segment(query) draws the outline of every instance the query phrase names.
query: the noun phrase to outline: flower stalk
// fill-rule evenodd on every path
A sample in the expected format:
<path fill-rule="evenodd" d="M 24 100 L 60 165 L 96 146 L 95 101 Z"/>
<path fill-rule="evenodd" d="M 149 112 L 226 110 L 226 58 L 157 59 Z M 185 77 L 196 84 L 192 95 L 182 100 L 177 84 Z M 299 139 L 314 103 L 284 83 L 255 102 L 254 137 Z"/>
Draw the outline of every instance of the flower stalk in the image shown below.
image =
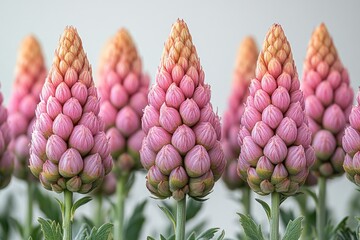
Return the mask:
<path fill-rule="evenodd" d="M 28 181 L 27 184 L 27 191 L 28 195 L 27 204 L 27 210 L 26 221 L 25 225 L 24 236 L 25 238 L 29 238 L 31 235 L 32 231 L 32 227 L 33 209 L 33 197 L 35 185 L 34 184 L 32 181 Z"/>
<path fill-rule="evenodd" d="M 177 202 L 176 222 L 176 226 L 175 239 L 178 240 L 184 240 L 185 238 L 185 233 L 186 215 L 186 197 L 184 197 L 184 198 L 178 201 Z"/>
<path fill-rule="evenodd" d="M 63 215 L 64 216 L 63 223 L 63 240 L 72 240 L 72 225 L 71 212 L 73 201 L 73 194 L 71 191 L 65 190 L 64 193 L 64 209 L 65 211 Z"/>
<path fill-rule="evenodd" d="M 117 181 L 116 190 L 117 199 L 116 212 L 116 218 L 114 227 L 115 239 L 122 240 L 124 239 L 124 217 L 125 211 L 124 213 L 125 207 L 125 201 L 127 196 L 126 185 L 128 178 L 127 176 L 120 176 Z"/>
<path fill-rule="evenodd" d="M 280 194 L 277 192 L 273 192 L 271 195 L 271 221 L 270 225 L 271 231 L 270 240 L 279 240 L 279 225 L 280 199 Z"/>
<path fill-rule="evenodd" d="M 249 215 L 251 215 L 251 189 L 250 187 L 246 187 L 242 189 L 242 196 L 241 201 L 243 208 L 243 210 L 244 214 Z"/>
<path fill-rule="evenodd" d="M 316 225 L 318 237 L 319 240 L 326 240 L 325 235 L 326 215 L 326 178 L 324 177 L 319 177 L 318 182 L 319 191 L 318 194 L 318 199 L 316 221 Z"/>

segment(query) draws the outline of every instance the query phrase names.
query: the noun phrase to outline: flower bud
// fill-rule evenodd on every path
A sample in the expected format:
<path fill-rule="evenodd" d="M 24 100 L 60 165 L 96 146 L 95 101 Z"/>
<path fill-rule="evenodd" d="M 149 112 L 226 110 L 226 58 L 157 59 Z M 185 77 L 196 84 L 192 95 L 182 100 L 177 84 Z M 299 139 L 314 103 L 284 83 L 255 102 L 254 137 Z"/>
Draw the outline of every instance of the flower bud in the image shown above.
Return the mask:
<path fill-rule="evenodd" d="M 274 135 L 274 133 L 270 127 L 265 123 L 261 121 L 260 121 L 256 123 L 251 133 L 251 135 L 255 143 L 259 145 L 260 147 L 264 147 L 268 142 L 270 138 Z"/>
<path fill-rule="evenodd" d="M 241 125 L 245 126 L 249 131 L 252 130 L 256 123 L 256 122 L 261 121 L 262 116 L 261 115 L 255 108 L 251 107 L 246 107 L 246 108 L 243 115 L 241 119 Z"/>
<path fill-rule="evenodd" d="M 72 121 L 74 124 L 78 122 L 80 120 L 82 113 L 83 110 L 81 105 L 78 100 L 73 97 L 66 101 L 63 107 L 63 113 L 69 117 Z"/>
<path fill-rule="evenodd" d="M 196 139 L 196 143 L 203 146 L 208 150 L 209 150 L 215 145 L 217 138 L 217 136 L 215 130 L 211 124 L 207 122 L 200 122 L 200 123 L 196 125 L 193 129 Z"/>
<path fill-rule="evenodd" d="M 323 116 L 323 125 L 325 129 L 329 130 L 335 134 L 339 132 L 344 129 L 346 122 L 346 120 L 343 112 L 339 106 L 335 104 L 333 104 L 326 109 Z"/>
<path fill-rule="evenodd" d="M 295 123 L 291 118 L 285 117 L 281 122 L 276 130 L 276 134 L 284 141 L 287 146 L 292 145 L 295 141 L 297 138 L 297 131 L 298 131 Z"/>
<path fill-rule="evenodd" d="M 60 160 L 59 161 L 59 172 L 63 177 L 70 178 L 74 176 L 79 174 L 83 169 L 84 164 L 82 158 L 80 154 L 77 150 L 73 148 L 69 148 L 62 156 Z"/>
<path fill-rule="evenodd" d="M 294 102 L 296 103 L 291 103 L 286 113 L 285 112 L 285 117 L 289 117 L 290 118 L 295 122 L 297 127 L 300 127 L 305 120 L 305 117 L 304 112 L 302 108 L 300 103 L 298 102 Z"/>
<path fill-rule="evenodd" d="M 208 171 L 208 172 L 199 177 L 189 179 L 189 194 L 192 196 L 197 197 L 206 196 L 213 187 L 215 182 L 211 171 Z"/>
<path fill-rule="evenodd" d="M 210 158 L 206 150 L 203 146 L 199 145 L 197 145 L 189 151 L 186 155 L 184 160 L 185 168 L 187 173 L 191 178 L 194 177 L 198 177 L 204 174 L 210 170 L 211 162 L 210 163 Z"/>
<path fill-rule="evenodd" d="M 54 97 L 50 96 L 46 104 L 46 111 L 48 115 L 49 116 L 53 119 L 55 119 L 62 111 L 62 106 L 58 100 Z M 39 119 L 40 114 L 39 116 L 37 116 Z"/>
<path fill-rule="evenodd" d="M 345 132 L 344 136 L 342 140 L 342 145 L 345 151 L 346 152 L 351 156 L 353 156 L 356 152 L 360 150 L 360 135 L 358 131 L 351 127 L 347 127 L 345 130 Z"/>
<path fill-rule="evenodd" d="M 162 147 L 163 146 L 170 143 L 171 141 L 171 135 L 162 128 L 160 127 L 154 127 L 149 130 L 149 132 L 147 138 L 148 143 L 152 150 L 153 150 L 156 152 L 158 152 Z"/>
<path fill-rule="evenodd" d="M 110 128 L 106 133 L 106 135 L 109 140 L 109 144 L 110 152 L 112 156 L 116 157 L 121 154 L 120 153 L 124 151 L 125 147 L 125 140 L 123 136 L 121 134 L 118 129 L 114 128 Z"/>
<path fill-rule="evenodd" d="M 144 114 L 142 118 L 142 127 L 143 131 L 147 134 L 150 128 L 154 126 L 160 126 L 159 121 L 159 113 L 153 106 L 149 105 L 147 106 L 146 106 L 144 110 Z"/>
<path fill-rule="evenodd" d="M 262 112 L 271 102 L 269 95 L 264 91 L 264 90 L 260 89 L 255 93 L 254 98 L 254 105 L 256 109 L 260 112 Z"/>
<path fill-rule="evenodd" d="M 189 126 L 193 126 L 194 125 L 199 121 L 200 117 L 200 110 L 198 106 L 194 100 L 192 99 L 187 99 L 180 105 L 180 109 L 179 110 L 183 123 Z"/>
<path fill-rule="evenodd" d="M 267 124 L 267 125 L 273 129 L 276 129 L 280 123 L 283 118 L 283 115 L 279 108 L 275 107 L 274 105 L 270 104 L 263 110 L 262 115 L 262 121 Z"/>
<path fill-rule="evenodd" d="M 166 104 L 163 104 L 160 109 L 160 114 L 158 119 L 159 119 L 160 126 L 170 133 L 173 133 L 178 127 L 178 126 L 182 124 L 181 118 L 179 113 L 175 108 L 171 107 L 167 107 Z"/>
<path fill-rule="evenodd" d="M 184 154 L 194 147 L 195 146 L 196 138 L 194 131 L 192 129 L 185 125 L 182 125 L 177 128 L 172 137 L 171 140 L 172 145 L 182 154 Z"/>
<path fill-rule="evenodd" d="M 317 86 L 315 94 L 317 99 L 322 103 L 322 105 L 326 107 L 330 105 L 333 101 L 333 90 L 330 83 L 327 81 L 323 81 Z"/>
<path fill-rule="evenodd" d="M 282 139 L 278 136 L 277 135 L 273 136 L 265 146 L 263 152 L 266 157 L 274 164 L 277 164 L 282 162 L 285 158 L 287 154 L 287 149 L 286 145 Z"/>
<path fill-rule="evenodd" d="M 180 106 L 183 101 L 184 103 L 185 97 L 180 88 L 175 85 L 177 84 L 173 83 L 172 83 L 168 89 L 166 93 L 165 100 L 166 105 L 173 108 L 178 109 Z"/>
<path fill-rule="evenodd" d="M 353 108 L 352 106 L 351 114 L 350 112 L 349 119 L 350 125 L 355 129 L 359 131 L 360 131 L 360 107 L 358 106 L 354 106 Z"/>
<path fill-rule="evenodd" d="M 83 125 L 76 125 L 69 139 L 69 146 L 78 150 L 81 155 L 83 156 L 90 152 L 94 145 L 94 139 L 90 129 Z"/>
<path fill-rule="evenodd" d="M 121 84 L 117 83 L 114 85 L 113 85 L 110 91 L 110 101 L 115 107 L 119 109 L 123 107 L 128 103 L 129 97 L 128 93 L 124 87 Z"/>
<path fill-rule="evenodd" d="M 288 177 L 288 173 L 284 165 L 280 163 L 275 166 L 273 173 L 271 177 L 271 183 L 276 184 L 280 183 Z"/>
<path fill-rule="evenodd" d="M 128 106 L 126 106 L 120 110 L 116 117 L 116 126 L 120 131 L 120 132 L 126 136 L 129 136 L 139 129 L 140 125 L 140 119 L 134 111 L 133 109 Z"/>
<path fill-rule="evenodd" d="M 290 175 L 295 175 L 302 171 L 306 166 L 307 164 L 305 152 L 303 146 L 299 145 L 300 146 L 293 146 L 288 149 L 288 153 L 286 158 L 285 161 L 285 166 Z"/>
<path fill-rule="evenodd" d="M 262 150 L 253 140 L 251 137 L 245 137 L 243 140 L 243 144 L 241 147 L 241 154 L 239 155 L 243 156 L 246 161 L 252 166 L 256 166 L 258 159 L 263 155 Z"/>
<path fill-rule="evenodd" d="M 198 105 L 199 109 L 201 109 L 210 102 L 211 95 L 210 90 L 210 86 L 208 85 L 203 85 L 205 86 L 200 85 L 198 86 L 197 86 L 194 92 L 193 99 L 196 103 Z"/>
<path fill-rule="evenodd" d="M 261 88 L 270 95 L 274 92 L 277 87 L 277 84 L 273 76 L 267 73 L 262 77 L 261 84 Z"/>
<path fill-rule="evenodd" d="M 67 140 L 71 134 L 73 130 L 74 126 L 71 119 L 67 115 L 61 114 L 60 114 L 54 119 L 53 126 L 53 133 L 59 136 L 65 140 Z"/>
<path fill-rule="evenodd" d="M 273 164 L 270 161 L 267 157 L 263 156 L 262 156 L 257 163 L 256 168 L 256 172 L 261 179 L 270 179 L 271 176 L 273 172 L 274 168 Z"/>
<path fill-rule="evenodd" d="M 278 108 L 284 113 L 288 110 L 290 103 L 290 96 L 288 90 L 281 86 L 279 86 L 274 92 L 271 97 L 271 102 L 274 106 Z"/>
<path fill-rule="evenodd" d="M 49 160 L 56 164 L 58 163 L 61 157 L 67 149 L 67 145 L 65 141 L 60 137 L 57 135 L 51 135 L 47 141 L 46 146 L 46 154 Z"/>
<path fill-rule="evenodd" d="M 52 182 L 56 182 L 59 177 L 60 177 L 57 165 L 48 160 L 47 159 L 43 165 L 43 177 L 47 179 L 47 181 Z"/>
<path fill-rule="evenodd" d="M 78 192 L 80 190 L 82 183 L 81 178 L 77 176 L 75 176 L 73 177 L 66 182 L 66 187 L 69 191 L 74 192 Z"/>
<path fill-rule="evenodd" d="M 85 158 L 84 159 L 83 171 L 81 172 L 80 177 L 83 183 L 91 183 L 98 179 L 99 178 L 104 176 L 104 169 L 100 155 L 96 153 L 97 154 L 90 155 Z"/>
<path fill-rule="evenodd" d="M 149 105 L 153 106 L 154 107 L 158 110 L 159 110 L 161 106 L 165 101 L 165 93 L 163 89 L 157 85 L 153 85 L 150 90 L 148 95 L 148 99 Z M 169 106 L 171 105 L 166 104 Z"/>
<path fill-rule="evenodd" d="M 336 142 L 335 138 L 329 131 L 325 130 L 321 130 L 315 134 L 313 139 L 312 146 L 313 146 L 315 151 L 316 157 L 322 160 L 327 160 L 333 153 L 336 147 Z"/>
<path fill-rule="evenodd" d="M 82 106 L 85 104 L 88 96 L 88 91 L 86 87 L 83 83 L 77 82 L 71 87 L 71 95 L 76 99 L 77 99 Z"/>

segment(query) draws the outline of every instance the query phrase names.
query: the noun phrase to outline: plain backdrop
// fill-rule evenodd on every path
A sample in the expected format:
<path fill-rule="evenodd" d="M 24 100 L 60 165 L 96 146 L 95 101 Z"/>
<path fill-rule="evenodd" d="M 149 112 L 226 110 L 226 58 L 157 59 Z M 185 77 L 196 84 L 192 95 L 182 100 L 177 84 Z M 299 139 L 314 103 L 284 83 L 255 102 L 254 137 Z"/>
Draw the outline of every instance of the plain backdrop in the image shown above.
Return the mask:
<path fill-rule="evenodd" d="M 300 77 L 302 73 L 302 64 L 305 57 L 308 42 L 314 28 L 322 22 L 327 25 L 344 65 L 348 68 L 353 88 L 356 94 L 359 85 L 360 73 L 360 13 L 360 1 L 355 0 L 343 1 L 328 0 L 314 1 L 271 1 L 267 0 L 251 1 L 228 0 L 224 1 L 187 1 L 156 1 L 88 1 L 84 0 L 72 1 L 4 1 L 0 2 L 0 74 L 1 90 L 4 95 L 4 104 L 8 103 L 12 91 L 13 75 L 18 47 L 22 39 L 28 34 L 33 33 L 41 43 L 48 69 L 61 33 L 68 24 L 76 27 L 82 39 L 84 48 L 93 67 L 95 81 L 100 50 L 103 45 L 122 26 L 129 30 L 143 59 L 144 70 L 150 74 L 153 83 L 162 51 L 163 45 L 167 38 L 173 23 L 180 17 L 187 22 L 206 75 L 205 81 L 212 86 L 212 103 L 220 115 L 224 112 L 230 90 L 231 80 L 238 44 L 247 34 L 255 37 L 260 47 L 267 31 L 273 23 L 281 24 L 290 43 Z M 241 211 L 241 205 L 233 199 L 240 193 L 230 192 L 220 180 L 210 195 L 208 201 L 204 202 L 204 210 L 197 218 L 207 219 L 208 227 L 218 227 L 226 230 L 226 237 L 233 238 L 236 232 L 241 230 L 236 213 Z M 157 234 L 164 229 L 165 217 L 157 206 L 161 201 L 152 199 L 145 186 L 145 176 L 139 173 L 127 203 L 126 213 L 129 214 L 133 206 L 146 197 L 149 202 L 146 209 L 148 219 L 141 239 L 150 234 Z M 346 215 L 350 199 L 357 193 L 355 185 L 347 181 L 345 177 L 340 177 L 330 181 L 327 196 L 328 207 L 333 211 L 334 218 L 337 222 Z M 14 215 L 24 220 L 26 198 L 25 183 L 14 178 L 9 187 L 0 191 L 0 210 L 8 194 L 15 194 L 18 206 Z M 263 224 L 266 232 L 267 222 L 265 214 L 259 205 L 253 201 L 253 211 L 257 220 Z M 89 204 L 80 209 L 77 216 L 84 214 L 91 216 L 93 207 Z M 296 209 L 294 202 L 290 199 L 285 202 L 284 207 Z M 266 197 L 255 196 L 268 201 Z M 35 218 L 39 212 L 35 212 Z"/>

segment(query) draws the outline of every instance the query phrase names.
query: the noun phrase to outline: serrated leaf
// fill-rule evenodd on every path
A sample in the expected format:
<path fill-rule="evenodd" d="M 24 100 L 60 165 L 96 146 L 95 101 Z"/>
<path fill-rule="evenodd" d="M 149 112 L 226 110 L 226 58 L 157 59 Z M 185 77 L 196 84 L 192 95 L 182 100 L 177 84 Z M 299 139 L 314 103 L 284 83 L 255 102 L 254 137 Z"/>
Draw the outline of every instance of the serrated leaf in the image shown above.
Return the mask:
<path fill-rule="evenodd" d="M 89 232 L 89 228 L 87 224 L 82 224 L 82 225 L 79 230 L 77 234 L 74 239 L 75 240 L 86 240 L 87 235 L 88 237 Z"/>
<path fill-rule="evenodd" d="M 59 223 L 54 222 L 56 221 L 46 220 L 42 218 L 39 218 L 38 221 L 40 224 L 43 235 L 45 240 L 57 240 L 62 239 L 62 230 Z"/>
<path fill-rule="evenodd" d="M 259 203 L 260 203 L 264 210 L 267 216 L 268 220 L 269 222 L 271 218 L 271 210 L 268 204 L 264 201 L 260 199 L 256 198 L 255 200 Z"/>
<path fill-rule="evenodd" d="M 173 214 L 167 207 L 158 205 L 159 208 L 164 212 L 167 217 L 172 223 L 174 231 L 175 231 L 176 227 L 176 223 L 175 218 Z"/>
<path fill-rule="evenodd" d="M 282 240 L 297 240 L 300 238 L 302 230 L 302 226 L 301 223 L 303 219 L 303 217 L 299 217 L 294 220 L 295 221 L 290 220 L 286 228 L 285 233 L 285 234 Z"/>
<path fill-rule="evenodd" d="M 264 240 L 264 238 L 261 230 L 261 226 L 256 224 L 252 218 L 243 214 L 239 213 L 238 214 L 240 217 L 240 222 L 248 239 L 257 240 Z"/>
<path fill-rule="evenodd" d="M 189 198 L 188 203 L 187 201 L 186 216 L 186 221 L 188 221 L 192 219 L 199 213 L 202 208 L 203 204 L 200 202 L 193 200 L 195 199 Z"/>
<path fill-rule="evenodd" d="M 145 200 L 140 203 L 136 205 L 131 216 L 127 222 L 127 223 L 124 229 L 125 229 L 125 239 L 139 239 L 139 238 L 145 219 L 144 211 L 147 201 Z"/>
<path fill-rule="evenodd" d="M 110 235 L 112 232 L 113 224 L 109 223 L 106 223 L 104 224 L 98 228 L 94 227 L 92 229 L 89 236 L 85 239 L 88 240 L 108 240 Z"/>
<path fill-rule="evenodd" d="M 295 218 L 294 211 L 290 209 L 286 210 L 280 208 L 280 218 L 282 223 L 284 227 L 286 227 L 290 220 L 296 219 Z"/>
<path fill-rule="evenodd" d="M 188 240 L 196 240 L 196 237 L 195 232 L 192 232 L 187 239 Z"/>
<path fill-rule="evenodd" d="M 207 240 L 213 238 L 216 233 L 218 232 L 219 228 L 211 228 L 207 230 L 200 234 L 196 239 L 197 240 L 205 240 L 203 239 Z"/>
<path fill-rule="evenodd" d="M 218 236 L 217 240 L 223 240 L 225 236 L 225 230 L 222 230 L 221 234 Z"/>
<path fill-rule="evenodd" d="M 86 196 L 76 201 L 73 205 L 71 209 L 71 221 L 73 221 L 75 212 L 77 209 L 83 205 L 84 205 L 92 200 L 93 199 L 89 196 Z"/>
<path fill-rule="evenodd" d="M 160 234 L 160 240 L 167 240 L 164 236 Z"/>

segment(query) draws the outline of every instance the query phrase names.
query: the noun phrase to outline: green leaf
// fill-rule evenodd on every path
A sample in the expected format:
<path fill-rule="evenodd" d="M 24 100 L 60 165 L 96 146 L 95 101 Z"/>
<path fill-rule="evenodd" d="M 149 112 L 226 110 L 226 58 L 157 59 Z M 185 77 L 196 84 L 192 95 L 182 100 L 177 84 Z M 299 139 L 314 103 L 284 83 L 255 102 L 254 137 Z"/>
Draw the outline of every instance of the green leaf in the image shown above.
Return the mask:
<path fill-rule="evenodd" d="M 139 239 L 140 234 L 145 220 L 144 210 L 147 202 L 148 201 L 144 200 L 135 207 L 131 216 L 127 222 L 124 229 L 125 229 L 125 239 Z"/>
<path fill-rule="evenodd" d="M 202 232 L 204 228 L 206 225 L 206 221 L 204 220 L 202 221 L 201 221 L 190 228 L 191 229 L 186 230 L 187 234 L 185 235 L 189 235 L 189 233 L 196 232 L 194 233 L 198 232 Z"/>
<path fill-rule="evenodd" d="M 225 232 L 223 229 L 221 233 L 218 237 L 217 240 L 223 240 L 225 236 Z"/>
<path fill-rule="evenodd" d="M 238 213 L 238 214 L 240 217 L 240 222 L 248 239 L 257 240 L 264 240 L 264 238 L 261 230 L 261 226 L 256 224 L 253 219 L 249 216 L 243 215 L 245 214 Z"/>
<path fill-rule="evenodd" d="M 112 235 L 113 224 L 109 223 L 105 223 L 97 229 L 96 227 L 93 227 L 91 231 L 89 236 L 85 239 L 88 240 L 108 240 L 110 235 L 111 233 Z"/>
<path fill-rule="evenodd" d="M 175 218 L 173 214 L 168 208 L 164 206 L 160 206 L 158 205 L 159 208 L 164 212 L 167 217 L 172 223 L 174 231 L 175 231 L 176 227 L 176 223 Z"/>
<path fill-rule="evenodd" d="M 175 240 L 175 234 L 174 234 L 170 236 L 167 240 Z"/>
<path fill-rule="evenodd" d="M 297 240 L 299 239 L 301 235 L 302 229 L 301 223 L 303 219 L 303 217 L 299 217 L 294 220 L 295 221 L 290 220 L 286 228 L 285 233 L 285 234 L 282 240 Z"/>
<path fill-rule="evenodd" d="M 189 199 L 187 203 L 186 214 L 186 221 L 188 221 L 192 219 L 199 213 L 202 208 L 203 205 L 202 202 L 196 201 L 194 199 L 190 198 Z"/>
<path fill-rule="evenodd" d="M 167 240 L 164 236 L 160 234 L 160 240 Z"/>
<path fill-rule="evenodd" d="M 282 223 L 284 227 L 286 227 L 290 220 L 296 219 L 295 218 L 294 211 L 290 209 L 286 210 L 280 208 L 280 218 Z"/>
<path fill-rule="evenodd" d="M 218 232 L 219 228 L 213 228 L 209 229 L 200 234 L 196 239 L 197 240 L 207 240 L 213 238 L 216 233 Z"/>
<path fill-rule="evenodd" d="M 39 218 L 38 221 L 40 224 L 43 235 L 45 240 L 57 240 L 62 239 L 62 230 L 59 223 L 54 222 L 56 221 L 46 220 L 42 218 Z"/>
<path fill-rule="evenodd" d="M 79 230 L 77 234 L 74 239 L 75 240 L 86 240 L 86 238 L 89 234 L 89 228 L 87 224 L 82 224 L 82 225 Z"/>
<path fill-rule="evenodd" d="M 156 240 L 156 239 L 150 236 L 147 236 L 147 240 Z"/>
<path fill-rule="evenodd" d="M 86 196 L 76 201 L 73 205 L 71 209 L 71 221 L 73 221 L 74 215 L 76 210 L 81 206 L 87 203 L 92 200 L 92 198 L 88 196 Z"/>
<path fill-rule="evenodd" d="M 268 204 L 264 201 L 260 199 L 256 198 L 255 200 L 259 203 L 260 203 L 266 213 L 268 220 L 269 222 L 271 218 L 271 210 Z"/>
<path fill-rule="evenodd" d="M 196 240 L 196 237 L 195 232 L 192 232 L 188 238 L 186 239 L 189 240 Z"/>

